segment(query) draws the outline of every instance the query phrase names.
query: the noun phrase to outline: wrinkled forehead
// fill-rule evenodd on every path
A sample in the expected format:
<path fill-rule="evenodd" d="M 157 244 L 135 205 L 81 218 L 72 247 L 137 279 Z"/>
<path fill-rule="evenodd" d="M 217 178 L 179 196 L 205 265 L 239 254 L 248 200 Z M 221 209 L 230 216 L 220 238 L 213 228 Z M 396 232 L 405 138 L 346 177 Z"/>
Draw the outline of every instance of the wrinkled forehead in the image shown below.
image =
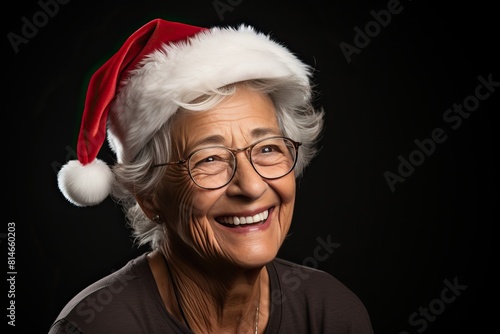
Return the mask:
<path fill-rule="evenodd" d="M 220 100 L 209 108 L 197 111 L 182 109 L 174 116 L 170 125 L 171 131 L 171 142 L 182 151 L 188 151 L 201 146 L 212 145 L 219 145 L 230 146 L 248 144 L 266 136 L 281 135 L 279 128 L 274 104 L 269 96 L 263 93 L 244 86 L 239 86 L 235 93 Z"/>

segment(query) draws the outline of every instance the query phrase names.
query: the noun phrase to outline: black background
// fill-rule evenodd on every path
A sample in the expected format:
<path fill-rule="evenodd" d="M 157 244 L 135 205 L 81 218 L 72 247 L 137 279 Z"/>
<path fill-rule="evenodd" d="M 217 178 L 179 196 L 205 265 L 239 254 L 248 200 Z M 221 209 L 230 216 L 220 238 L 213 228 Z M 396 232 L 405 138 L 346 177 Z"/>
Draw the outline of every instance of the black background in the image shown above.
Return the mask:
<path fill-rule="evenodd" d="M 309 1 L 280 4 L 275 1 L 137 1 L 125 4 L 117 1 L 73 1 L 59 5 L 45 22 L 39 21 L 38 31 L 15 49 L 8 36 L 22 35 L 23 16 L 31 22 L 43 8 L 35 0 L 12 3 L 3 9 L 4 35 L 3 67 L 4 111 L 4 206 L 2 235 L 3 259 L 7 264 L 6 235 L 8 222 L 16 223 L 16 327 L 9 326 L 9 332 L 27 331 L 45 333 L 64 304 L 84 286 L 122 266 L 125 262 L 146 250 L 133 246 L 120 208 L 109 200 L 94 208 L 78 208 L 69 204 L 57 190 L 56 170 L 69 159 L 73 158 L 85 90 L 89 77 L 139 26 L 156 17 L 202 26 L 248 23 L 275 37 L 316 68 L 315 82 L 321 91 L 317 103 L 326 109 L 326 127 L 320 155 L 313 161 L 299 185 L 295 221 L 279 256 L 328 271 L 349 286 L 366 304 L 376 333 L 481 333 L 498 324 L 498 304 L 493 241 L 498 221 L 498 173 L 496 137 L 500 86 L 454 130 L 442 119 L 447 109 L 474 97 L 479 75 L 500 83 L 498 13 L 488 1 L 463 2 L 401 1 L 402 11 L 394 15 L 348 63 L 339 46 L 343 42 L 354 45 L 355 27 L 362 29 L 374 19 L 370 11 L 378 12 L 394 1 Z M 398 173 L 399 155 L 407 159 L 418 148 L 413 141 L 429 139 L 435 128 L 442 128 L 447 138 L 391 192 L 383 173 Z M 444 279 L 467 287 L 452 303 L 439 302 L 446 286 Z M 411 325 L 409 317 L 421 307 L 434 307 L 434 318 Z M 340 244 L 329 257 L 315 258 L 315 249 L 322 246 L 318 239 Z M 106 147 L 99 156 L 112 162 L 112 156 Z M 227 3 L 226 12 L 216 11 L 215 3 Z"/>

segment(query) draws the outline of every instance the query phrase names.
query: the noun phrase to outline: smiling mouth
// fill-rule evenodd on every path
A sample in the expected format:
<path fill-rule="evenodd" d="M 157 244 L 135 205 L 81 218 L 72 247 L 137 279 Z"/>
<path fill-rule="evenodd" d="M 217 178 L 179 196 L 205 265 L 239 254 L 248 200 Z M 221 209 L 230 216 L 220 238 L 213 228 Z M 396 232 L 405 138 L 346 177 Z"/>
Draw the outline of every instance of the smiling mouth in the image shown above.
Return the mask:
<path fill-rule="evenodd" d="M 269 215 L 269 209 L 252 216 L 236 217 L 238 216 L 230 216 L 220 217 L 216 218 L 216 221 L 225 226 L 232 227 L 243 227 L 251 225 L 259 224 L 264 223 L 267 219 Z"/>

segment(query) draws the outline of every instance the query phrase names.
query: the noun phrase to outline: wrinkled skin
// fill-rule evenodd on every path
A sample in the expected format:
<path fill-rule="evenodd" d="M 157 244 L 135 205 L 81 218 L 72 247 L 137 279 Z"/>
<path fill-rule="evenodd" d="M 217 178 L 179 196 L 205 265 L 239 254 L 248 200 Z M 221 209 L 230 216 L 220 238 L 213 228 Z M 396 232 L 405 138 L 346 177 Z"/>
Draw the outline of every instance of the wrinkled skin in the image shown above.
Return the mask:
<path fill-rule="evenodd" d="M 143 207 L 149 216 L 159 214 L 165 227 L 166 246 L 161 250 L 172 268 L 172 276 L 179 280 L 182 306 L 192 329 L 210 329 L 222 332 L 251 332 L 255 311 L 255 305 L 260 299 L 262 312 L 260 327 L 264 326 L 267 316 L 266 306 L 268 302 L 267 271 L 263 267 L 276 256 L 289 230 L 292 219 L 296 187 L 294 172 L 279 179 L 267 180 L 259 176 L 252 167 L 245 153 L 237 153 L 238 166 L 235 176 L 229 184 L 217 190 L 207 190 L 197 187 L 189 177 L 185 166 L 169 167 L 153 199 L 143 201 Z M 281 134 L 270 98 L 241 85 L 236 94 L 213 109 L 202 113 L 178 115 L 174 121 L 172 138 L 176 146 L 174 160 L 186 158 L 194 149 L 212 145 L 222 145 L 232 148 L 245 147 L 260 139 Z M 167 307 L 174 314 L 180 314 L 178 307 L 173 302 L 170 278 L 158 260 L 150 260 L 152 269 Z M 249 216 L 271 208 L 267 223 L 244 228 L 223 226 L 216 219 L 222 216 Z"/>

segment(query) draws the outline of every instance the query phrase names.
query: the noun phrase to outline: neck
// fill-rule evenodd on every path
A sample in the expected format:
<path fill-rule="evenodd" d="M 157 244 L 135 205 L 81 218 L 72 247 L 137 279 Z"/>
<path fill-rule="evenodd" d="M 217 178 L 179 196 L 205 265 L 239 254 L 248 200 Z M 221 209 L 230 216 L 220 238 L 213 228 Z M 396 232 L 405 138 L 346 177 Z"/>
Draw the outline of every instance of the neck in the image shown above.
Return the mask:
<path fill-rule="evenodd" d="M 159 251 L 156 256 L 163 259 L 165 273 L 162 277 L 162 284 L 158 284 L 161 292 L 162 285 L 167 296 L 164 300 L 169 311 L 196 333 L 206 332 L 215 333 L 255 333 L 255 326 L 263 323 L 262 312 L 265 306 L 261 301 L 265 296 L 266 289 L 261 289 L 262 284 L 267 285 L 267 271 L 263 268 L 256 268 L 243 270 L 226 265 L 209 264 L 208 269 L 206 263 L 201 264 L 193 259 L 181 258 L 165 249 L 166 257 Z M 186 254 L 180 251 L 175 254 Z"/>

